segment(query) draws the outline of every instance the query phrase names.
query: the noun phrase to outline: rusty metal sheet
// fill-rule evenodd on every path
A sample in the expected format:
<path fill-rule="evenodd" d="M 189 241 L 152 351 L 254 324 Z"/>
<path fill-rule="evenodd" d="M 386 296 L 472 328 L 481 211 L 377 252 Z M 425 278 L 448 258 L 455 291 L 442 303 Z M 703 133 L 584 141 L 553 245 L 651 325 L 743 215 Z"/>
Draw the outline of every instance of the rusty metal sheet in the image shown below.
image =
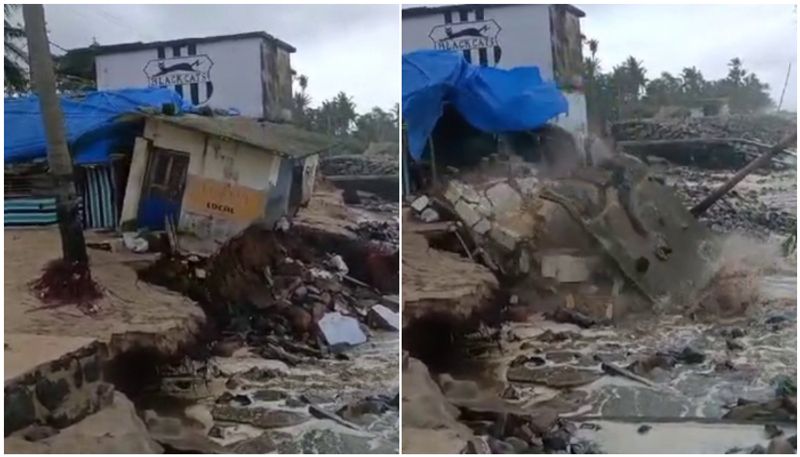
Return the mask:
<path fill-rule="evenodd" d="M 622 271 L 642 292 L 662 309 L 690 304 L 707 285 L 716 272 L 720 249 L 719 240 L 705 227 L 696 221 L 671 189 L 653 180 L 645 173 L 635 173 L 637 176 L 631 185 L 632 201 L 636 202 L 631 208 L 632 215 L 640 221 L 644 234 L 638 233 L 632 220 L 621 203 L 620 190 L 601 180 L 588 180 L 577 177 L 553 182 L 543 193 L 543 197 L 562 205 L 591 235 L 618 265 Z"/>

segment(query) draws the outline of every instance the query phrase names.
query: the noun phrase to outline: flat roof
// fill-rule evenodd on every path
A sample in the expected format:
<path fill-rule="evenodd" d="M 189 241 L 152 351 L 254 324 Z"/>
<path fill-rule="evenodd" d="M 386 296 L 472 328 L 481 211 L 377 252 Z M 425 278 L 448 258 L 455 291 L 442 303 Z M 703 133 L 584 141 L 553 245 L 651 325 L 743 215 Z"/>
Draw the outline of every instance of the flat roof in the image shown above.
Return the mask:
<path fill-rule="evenodd" d="M 156 115 L 148 117 L 161 121 L 222 138 L 240 142 L 286 157 L 299 158 L 323 152 L 333 146 L 335 141 L 332 137 L 326 135 L 308 131 L 290 124 L 282 124 L 262 121 L 240 116 L 215 116 L 211 117 L 187 114 L 176 116 Z"/>
<path fill-rule="evenodd" d="M 452 12 L 457 12 L 465 10 L 471 10 L 479 7 L 488 8 L 492 8 L 514 6 L 527 6 L 536 5 L 561 7 L 580 18 L 585 17 L 585 12 L 573 5 L 567 4 L 459 4 L 455 5 L 450 5 L 429 7 L 427 6 L 406 8 L 402 10 L 402 18 L 409 18 L 422 16 L 439 13 Z"/>
<path fill-rule="evenodd" d="M 119 53 L 136 51 L 158 47 L 182 46 L 194 43 L 203 43 L 244 39 L 251 38 L 260 38 L 272 42 L 291 53 L 297 51 L 294 47 L 287 43 L 263 31 L 258 31 L 227 35 L 219 35 L 203 37 L 185 38 L 164 41 L 146 42 L 136 42 L 108 45 L 95 45 L 83 48 L 72 49 L 68 52 L 84 51 L 88 50 L 93 52 L 96 55 Z"/>

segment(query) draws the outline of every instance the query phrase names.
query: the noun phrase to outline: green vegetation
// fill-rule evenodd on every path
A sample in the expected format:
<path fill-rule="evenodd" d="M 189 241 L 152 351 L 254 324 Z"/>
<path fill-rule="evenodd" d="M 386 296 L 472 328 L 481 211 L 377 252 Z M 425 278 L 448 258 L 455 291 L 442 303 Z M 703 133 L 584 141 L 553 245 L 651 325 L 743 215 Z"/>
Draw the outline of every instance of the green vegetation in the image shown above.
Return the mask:
<path fill-rule="evenodd" d="M 311 98 L 307 93 L 309 78 L 304 75 L 299 75 L 294 79 L 300 89 L 294 93 L 293 119 L 300 126 L 311 131 L 324 133 L 338 137 L 341 145 L 351 153 L 362 153 L 371 142 L 398 142 L 398 132 L 399 104 L 395 104 L 391 111 L 385 111 L 379 107 L 375 107 L 369 112 L 362 114 L 358 114 L 352 98 L 343 92 L 339 92 L 336 96 L 328 100 L 323 101 L 318 108 L 311 108 Z"/>
<path fill-rule="evenodd" d="M 14 5 L 4 4 L 4 90 L 7 92 L 11 91 L 15 92 L 19 92 L 27 90 L 29 83 L 27 73 L 20 62 L 27 62 L 27 55 L 18 44 L 25 36 L 24 30 L 17 24 L 13 23 L 12 15 L 19 9 L 19 5 Z"/>
<path fill-rule="evenodd" d="M 684 68 L 679 75 L 663 72 L 656 78 L 648 79 L 644 62 L 631 56 L 608 72 L 603 72 L 597 54 L 599 44 L 597 40 L 586 40 L 590 55 L 584 62 L 584 75 L 586 82 L 587 106 L 590 123 L 596 127 L 606 122 L 631 117 L 644 117 L 655 114 L 663 106 L 696 107 L 711 99 L 725 99 L 732 113 L 752 113 L 771 107 L 773 103 L 767 91 L 770 86 L 761 82 L 757 75 L 746 70 L 740 58 L 734 58 L 729 61 L 727 77 L 716 80 L 706 80 L 700 71 L 693 66 Z"/>

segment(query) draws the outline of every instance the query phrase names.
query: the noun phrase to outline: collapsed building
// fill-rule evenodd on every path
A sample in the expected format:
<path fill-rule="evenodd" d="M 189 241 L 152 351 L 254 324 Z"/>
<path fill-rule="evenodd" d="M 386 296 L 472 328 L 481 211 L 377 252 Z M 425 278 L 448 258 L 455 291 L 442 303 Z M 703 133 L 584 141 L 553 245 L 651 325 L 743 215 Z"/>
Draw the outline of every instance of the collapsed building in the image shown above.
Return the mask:
<path fill-rule="evenodd" d="M 330 137 L 292 126 L 286 103 L 291 101 L 290 46 L 264 33 L 153 43 L 92 47 L 70 53 L 58 62 L 91 72 L 101 90 L 60 95 L 68 146 L 72 156 L 92 279 L 98 291 L 89 304 L 46 301 L 30 284 L 59 256 L 55 204 L 38 99 L 32 96 L 6 100 L 5 201 L 7 242 L 6 317 L 5 449 L 10 452 L 207 453 L 337 453 L 396 452 L 399 433 L 397 371 L 399 266 L 396 159 L 375 173 L 353 168 L 346 172 L 342 191 L 327 180 L 319 162 L 337 147 Z M 358 197 L 356 206 L 346 203 L 348 192 Z M 392 148 L 374 145 L 373 153 Z"/>
<path fill-rule="evenodd" d="M 273 223 L 308 202 L 315 182 L 318 155 L 330 147 L 331 142 L 323 136 L 303 131 L 291 125 L 262 122 L 242 117 L 209 117 L 182 113 L 181 98 L 166 89 L 130 90 L 91 93 L 85 96 L 65 97 L 65 115 L 70 143 L 75 159 L 85 227 L 98 229 L 163 230 L 168 222 L 182 231 L 204 239 L 223 240 L 240 231 L 259 217 Z M 16 131 L 6 147 L 6 209 L 11 225 L 50 224 L 55 222 L 55 199 L 48 185 L 43 133 L 36 98 L 18 98 L 6 102 L 6 123 Z M 173 115 L 162 114 L 164 104 L 172 107 Z"/>
<path fill-rule="evenodd" d="M 740 316 L 753 301 L 756 287 L 739 271 L 728 271 L 725 230 L 720 230 L 714 204 L 753 169 L 779 157 L 772 174 L 791 153 L 793 125 L 783 130 L 779 140 L 720 136 L 711 141 L 687 134 L 699 148 L 666 147 L 668 137 L 641 144 L 619 135 L 615 152 L 613 139 L 592 139 L 585 144 L 548 121 L 566 109 L 566 100 L 556 87 L 524 67 L 501 73 L 470 65 L 453 53 L 422 51 L 404 55 L 403 105 L 406 141 L 404 145 L 403 282 L 404 384 L 404 418 L 404 452 L 469 452 L 482 453 L 562 451 L 583 453 L 596 448 L 577 439 L 576 424 L 589 409 L 601 420 L 605 406 L 623 397 L 614 413 L 624 417 L 638 408 L 671 418 L 644 398 L 670 388 L 653 381 L 652 369 L 707 363 L 705 357 L 688 346 L 667 350 L 647 348 L 653 356 L 611 355 L 606 348 L 629 347 L 621 340 L 598 346 L 601 332 L 618 332 L 669 316 L 690 321 L 711 315 Z M 688 165 L 696 166 L 695 180 L 712 169 L 728 171 L 688 200 L 669 173 Z M 622 396 L 615 390 L 599 400 L 592 383 L 605 376 L 621 377 L 645 387 Z M 794 399 L 790 393 L 775 400 L 769 417 L 784 418 Z M 634 120 L 634 126 L 616 125 L 616 132 L 649 131 Z M 486 362 L 485 373 L 475 374 L 476 359 Z M 739 120 L 722 121 L 710 116 L 706 122 L 733 125 Z M 538 393 L 541 386 L 557 391 L 554 396 Z M 718 371 L 736 364 L 716 361 Z M 727 281 L 739 284 L 727 290 L 719 285 Z M 715 151 L 696 152 L 715 142 Z M 794 189 L 795 177 L 788 177 L 789 189 Z M 730 339 L 727 347 L 742 347 Z M 465 352 L 460 366 L 458 352 Z"/>

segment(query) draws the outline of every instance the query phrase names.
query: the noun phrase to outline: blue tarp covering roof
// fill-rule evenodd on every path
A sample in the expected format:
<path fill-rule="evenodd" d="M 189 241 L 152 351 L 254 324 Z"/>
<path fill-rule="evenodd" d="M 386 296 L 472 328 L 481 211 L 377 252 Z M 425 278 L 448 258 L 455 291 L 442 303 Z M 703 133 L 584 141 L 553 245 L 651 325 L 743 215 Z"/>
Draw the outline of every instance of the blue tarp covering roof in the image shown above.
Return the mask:
<path fill-rule="evenodd" d="M 138 112 L 142 108 L 152 108 L 160 111 L 164 104 L 173 104 L 176 108 L 176 114 L 190 108 L 174 90 L 165 88 L 150 88 L 89 92 L 78 95 L 61 96 L 61 103 L 66 129 L 67 141 L 76 164 L 108 163 L 110 153 L 114 151 L 121 141 L 130 140 L 131 128 L 129 124 L 116 122 L 121 115 Z M 6 163 L 22 162 L 46 158 L 46 141 L 38 97 L 33 95 L 19 98 L 4 98 L 4 113 L 5 141 L 4 158 Z"/>
<path fill-rule="evenodd" d="M 520 67 L 509 70 L 471 65 L 464 60 L 462 54 L 445 51 L 417 51 L 403 55 L 402 76 L 402 87 L 403 119 L 407 123 L 409 150 L 415 161 L 421 157 L 427 141 L 443 111 L 444 103 L 451 103 L 468 122 L 476 128 L 488 132 L 496 133 L 535 129 L 560 114 L 569 112 L 567 100 L 553 83 L 543 81 L 537 67 Z"/>

